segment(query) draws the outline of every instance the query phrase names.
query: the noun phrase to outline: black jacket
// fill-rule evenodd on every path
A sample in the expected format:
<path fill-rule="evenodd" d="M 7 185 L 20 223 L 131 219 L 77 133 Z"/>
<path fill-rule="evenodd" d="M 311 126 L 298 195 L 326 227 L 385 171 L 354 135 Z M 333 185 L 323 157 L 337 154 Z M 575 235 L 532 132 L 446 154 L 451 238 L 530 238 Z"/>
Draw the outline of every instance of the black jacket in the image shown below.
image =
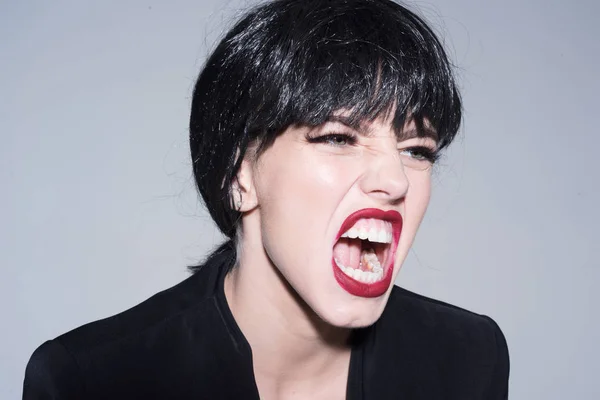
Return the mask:
<path fill-rule="evenodd" d="M 250 346 L 237 326 L 224 297 L 223 280 L 232 263 L 231 254 L 222 254 L 209 261 L 195 274 L 177 285 L 154 296 L 129 310 L 106 319 L 90 323 L 43 344 L 33 354 L 26 369 L 23 399 L 41 399 L 259 399 L 254 379 Z M 406 400 L 429 399 L 506 399 L 508 391 L 509 359 L 505 337 L 492 319 L 394 287 L 382 317 L 371 327 L 354 331 L 348 382 L 347 399 L 401 399 Z"/>

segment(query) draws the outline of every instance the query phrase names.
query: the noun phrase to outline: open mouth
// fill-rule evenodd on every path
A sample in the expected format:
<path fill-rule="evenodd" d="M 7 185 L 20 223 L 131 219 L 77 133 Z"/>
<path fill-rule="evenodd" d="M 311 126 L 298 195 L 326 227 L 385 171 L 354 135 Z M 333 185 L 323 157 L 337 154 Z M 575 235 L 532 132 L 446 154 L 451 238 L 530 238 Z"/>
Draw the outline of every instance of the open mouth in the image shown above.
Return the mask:
<path fill-rule="evenodd" d="M 376 297 L 385 293 L 389 288 L 393 274 L 393 264 L 402 226 L 402 217 L 397 211 L 384 211 L 376 209 L 363 209 L 352 214 L 343 223 L 333 248 L 333 260 L 334 276 L 342 288 L 354 295 L 364 297 Z"/>

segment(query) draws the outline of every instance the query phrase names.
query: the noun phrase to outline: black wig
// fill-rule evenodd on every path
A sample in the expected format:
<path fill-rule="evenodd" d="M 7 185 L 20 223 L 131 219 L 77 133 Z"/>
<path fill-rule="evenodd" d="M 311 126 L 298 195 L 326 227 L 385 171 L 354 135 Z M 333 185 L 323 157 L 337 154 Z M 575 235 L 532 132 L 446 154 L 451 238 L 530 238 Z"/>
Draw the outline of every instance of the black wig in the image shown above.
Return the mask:
<path fill-rule="evenodd" d="M 289 125 L 319 126 L 340 109 L 350 111 L 350 122 L 359 123 L 393 111 L 393 124 L 398 131 L 410 117 L 421 131 L 425 121 L 437 132 L 438 150 L 446 147 L 454 138 L 459 128 L 461 117 L 461 102 L 448 58 L 438 38 L 422 19 L 404 7 L 390 0 L 274 0 L 253 8 L 228 32 L 207 61 L 197 80 L 193 94 L 190 122 L 190 145 L 195 179 L 207 209 L 221 231 L 232 240 L 235 236 L 240 214 L 232 207 L 231 186 L 249 144 L 256 144 L 260 155 Z M 231 241 L 223 246 L 231 249 Z"/>

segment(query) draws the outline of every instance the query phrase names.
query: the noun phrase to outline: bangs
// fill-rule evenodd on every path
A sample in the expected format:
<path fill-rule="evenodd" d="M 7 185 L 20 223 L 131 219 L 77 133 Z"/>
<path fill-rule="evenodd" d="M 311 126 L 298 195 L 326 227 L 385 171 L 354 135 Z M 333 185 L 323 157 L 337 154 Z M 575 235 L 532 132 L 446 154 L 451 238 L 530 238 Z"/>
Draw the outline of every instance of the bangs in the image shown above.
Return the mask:
<path fill-rule="evenodd" d="M 192 98 L 190 121 L 190 149 L 196 182 L 209 212 L 223 233 L 234 238 L 241 214 L 232 208 L 232 184 L 249 146 L 257 156 L 273 143 L 279 134 L 292 125 L 317 126 L 343 115 L 345 123 L 355 128 L 379 117 L 392 118 L 394 129 L 401 140 L 406 123 L 414 122 L 417 136 L 435 136 L 439 151 L 451 143 L 459 129 L 461 118 L 461 101 L 445 51 L 434 33 L 419 16 L 391 0 L 273 0 L 253 8 L 229 31 L 208 59 L 197 79 Z"/>
<path fill-rule="evenodd" d="M 347 120 L 353 126 L 393 113 L 393 125 L 399 135 L 408 119 L 414 121 L 419 136 L 430 136 L 433 129 L 440 150 L 451 142 L 459 128 L 461 117 L 461 103 L 449 62 L 442 46 L 432 31 L 415 15 L 389 1 L 349 1 L 337 5 L 334 13 L 327 5 L 327 1 L 310 1 L 292 3 L 283 21 L 274 21 L 270 26 L 285 26 L 260 36 L 267 39 L 263 46 L 271 51 L 259 62 L 261 69 L 255 82 L 264 83 L 256 92 L 264 94 L 255 119 L 256 128 L 268 126 L 278 132 L 293 124 L 315 126 L 323 124 L 337 112 L 343 111 Z M 269 142 L 274 138 L 266 137 Z"/>

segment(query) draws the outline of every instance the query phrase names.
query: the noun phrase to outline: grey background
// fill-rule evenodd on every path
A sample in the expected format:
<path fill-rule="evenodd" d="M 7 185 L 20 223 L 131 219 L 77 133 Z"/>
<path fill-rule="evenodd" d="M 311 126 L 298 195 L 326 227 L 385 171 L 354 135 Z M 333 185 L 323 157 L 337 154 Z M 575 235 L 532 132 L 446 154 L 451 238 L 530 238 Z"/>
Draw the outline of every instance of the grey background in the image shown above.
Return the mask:
<path fill-rule="evenodd" d="M 81 324 L 119 312 L 187 277 L 186 265 L 195 263 L 221 239 L 195 196 L 187 145 L 187 117 L 192 85 L 204 58 L 244 2 L 199 1 L 42 1 L 0 2 L 0 263 L 2 270 L 0 285 L 0 398 L 20 398 L 25 362 L 38 344 Z M 598 136 L 600 3 L 591 1 L 435 1 L 415 3 L 446 40 L 458 68 L 466 109 L 464 130 L 436 172 L 432 203 L 417 240 L 397 282 L 403 286 L 495 318 L 507 336 L 511 357 L 511 399 L 600 399 L 598 295 L 599 264 L 592 256 L 592 244 L 597 238 L 600 171 L 595 157 L 600 140 Z"/>

